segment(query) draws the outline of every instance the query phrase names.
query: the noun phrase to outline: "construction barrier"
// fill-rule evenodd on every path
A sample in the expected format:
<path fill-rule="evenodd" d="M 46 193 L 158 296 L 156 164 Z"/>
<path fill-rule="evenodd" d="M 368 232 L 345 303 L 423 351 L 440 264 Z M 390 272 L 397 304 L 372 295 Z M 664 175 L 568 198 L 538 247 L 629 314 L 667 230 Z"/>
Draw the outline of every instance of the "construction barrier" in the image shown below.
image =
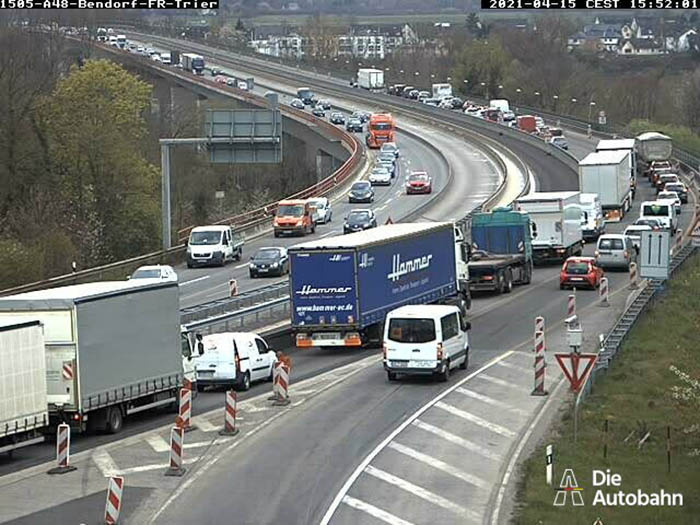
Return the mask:
<path fill-rule="evenodd" d="M 548 486 L 552 486 L 553 462 L 553 449 L 552 445 L 547 445 L 546 450 L 546 483 Z"/>
<path fill-rule="evenodd" d="M 237 396 L 235 390 L 230 390 L 225 392 L 225 408 L 224 429 L 219 432 L 220 435 L 226 435 L 230 436 L 235 435 L 240 431 L 236 426 L 237 408 Z"/>
<path fill-rule="evenodd" d="M 639 285 L 638 284 L 638 268 L 636 262 L 631 262 L 629 268 L 629 289 L 637 289 Z"/>
<path fill-rule="evenodd" d="M 539 331 L 544 332 L 545 330 L 545 320 L 543 316 L 537 316 L 535 319 L 535 332 Z"/>
<path fill-rule="evenodd" d="M 230 294 L 231 298 L 237 295 L 238 293 L 238 289 L 237 280 L 232 278 L 229 282 Z"/>
<path fill-rule="evenodd" d="M 545 363 L 544 340 L 544 332 L 536 332 L 535 337 L 535 342 L 540 341 L 539 346 L 536 342 L 535 348 L 534 381 L 534 388 L 531 395 L 543 396 L 548 394 L 544 387 L 545 377 Z"/>
<path fill-rule="evenodd" d="M 105 509 L 104 521 L 105 525 L 117 525 L 122 503 L 122 498 L 124 483 L 124 477 L 114 476 L 109 478 L 107 493 L 107 497 Z"/>
<path fill-rule="evenodd" d="M 273 405 L 288 405 L 290 401 L 288 393 L 289 381 L 289 368 L 281 362 L 276 362 L 273 374 Z"/>
<path fill-rule="evenodd" d="M 171 428 L 170 445 L 170 456 L 169 467 L 164 475 L 168 476 L 182 476 L 185 472 L 183 465 L 184 435 L 185 431 L 182 427 L 175 426 Z"/>
<path fill-rule="evenodd" d="M 183 379 L 183 388 L 189 390 L 189 391 L 193 391 L 195 390 L 194 385 L 194 383 L 187 378 L 185 376 Z"/>
<path fill-rule="evenodd" d="M 567 311 L 567 318 L 576 315 L 576 298 L 575 294 L 571 294 L 568 296 Z"/>
<path fill-rule="evenodd" d="M 192 394 L 192 390 L 185 388 L 180 389 L 179 410 L 178 416 L 176 418 L 176 426 L 181 427 L 186 433 L 194 429 L 194 427 L 191 423 Z"/>
<path fill-rule="evenodd" d="M 600 299 L 599 306 L 606 307 L 610 307 L 609 300 L 609 288 L 608 281 L 607 277 L 603 277 L 600 282 L 599 289 L 599 297 Z"/>
<path fill-rule="evenodd" d="M 683 230 L 679 228 L 680 229 L 676 229 L 675 242 L 672 255 L 675 256 L 681 251 L 683 244 Z"/>
<path fill-rule="evenodd" d="M 57 428 L 56 452 L 57 460 L 57 466 L 48 471 L 49 474 L 62 474 L 76 470 L 78 469 L 70 464 L 70 426 L 65 423 L 60 423 Z"/>

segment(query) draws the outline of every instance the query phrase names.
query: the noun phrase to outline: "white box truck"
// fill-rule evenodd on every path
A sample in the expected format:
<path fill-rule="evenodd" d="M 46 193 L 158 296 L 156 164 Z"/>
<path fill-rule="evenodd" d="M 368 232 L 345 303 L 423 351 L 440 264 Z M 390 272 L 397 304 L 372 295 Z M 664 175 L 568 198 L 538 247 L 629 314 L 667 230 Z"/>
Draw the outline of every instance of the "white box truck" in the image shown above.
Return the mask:
<path fill-rule="evenodd" d="M 121 430 L 125 416 L 152 408 L 176 403 L 187 365 L 187 374 L 195 378 L 189 338 L 181 330 L 179 315 L 179 295 L 177 283 L 150 279 L 138 279 L 129 281 L 87 283 L 31 292 L 0 298 L 0 323 L 38 321 L 43 322 L 46 359 L 47 400 L 50 426 L 64 421 L 81 433 L 89 428 L 115 433 Z"/>
<path fill-rule="evenodd" d="M 384 72 L 383 70 L 367 68 L 362 68 L 358 70 L 358 87 L 372 91 L 380 91 L 384 89 Z"/>
<path fill-rule="evenodd" d="M 0 453 L 8 453 L 15 449 L 44 441 L 44 430 L 48 429 L 49 421 L 47 398 L 46 359 L 42 323 L 36 319 L 22 322 L 9 321 L 0 323 Z"/>
<path fill-rule="evenodd" d="M 450 98 L 453 96 L 453 92 L 451 84 L 447 83 L 436 83 L 432 85 L 432 98 L 439 100 L 442 100 L 446 98 Z"/>
<path fill-rule="evenodd" d="M 516 200 L 516 210 L 529 213 L 532 231 L 533 260 L 534 264 L 555 260 L 564 260 L 572 255 L 581 255 L 583 248 L 583 240 L 581 226 L 581 208 L 579 192 L 575 191 L 566 191 L 562 192 L 535 192 Z"/>
<path fill-rule="evenodd" d="M 632 189 L 632 197 L 633 199 L 636 192 L 637 178 L 640 174 L 637 160 L 636 143 L 635 139 L 605 139 L 599 141 L 596 147 L 596 152 L 609 151 L 628 151 L 630 155 L 630 186 Z"/>
<path fill-rule="evenodd" d="M 592 152 L 579 162 L 579 188 L 582 193 L 598 193 L 605 216 L 607 222 L 618 222 L 631 207 L 632 191 L 630 184 L 631 161 L 629 151 L 624 150 Z"/>

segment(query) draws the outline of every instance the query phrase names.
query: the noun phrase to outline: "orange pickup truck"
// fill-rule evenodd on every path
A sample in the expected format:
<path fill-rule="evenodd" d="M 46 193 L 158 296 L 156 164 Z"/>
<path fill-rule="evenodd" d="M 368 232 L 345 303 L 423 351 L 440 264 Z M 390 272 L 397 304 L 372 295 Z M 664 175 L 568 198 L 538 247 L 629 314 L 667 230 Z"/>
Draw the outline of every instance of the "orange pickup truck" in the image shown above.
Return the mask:
<path fill-rule="evenodd" d="M 278 237 L 283 234 L 299 234 L 304 235 L 315 232 L 315 223 L 312 216 L 312 210 L 307 200 L 284 200 L 279 202 L 275 216 L 273 225 L 274 231 L 274 236 Z"/>

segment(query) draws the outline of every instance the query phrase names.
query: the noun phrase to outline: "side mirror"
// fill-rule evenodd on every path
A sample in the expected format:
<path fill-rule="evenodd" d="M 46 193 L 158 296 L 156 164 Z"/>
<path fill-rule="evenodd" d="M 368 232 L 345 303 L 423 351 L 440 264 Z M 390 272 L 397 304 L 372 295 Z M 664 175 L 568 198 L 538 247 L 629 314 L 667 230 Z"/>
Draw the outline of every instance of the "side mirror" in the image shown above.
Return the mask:
<path fill-rule="evenodd" d="M 470 331 L 471 329 L 471 324 L 468 320 L 465 324 L 465 327 L 466 331 Z"/>

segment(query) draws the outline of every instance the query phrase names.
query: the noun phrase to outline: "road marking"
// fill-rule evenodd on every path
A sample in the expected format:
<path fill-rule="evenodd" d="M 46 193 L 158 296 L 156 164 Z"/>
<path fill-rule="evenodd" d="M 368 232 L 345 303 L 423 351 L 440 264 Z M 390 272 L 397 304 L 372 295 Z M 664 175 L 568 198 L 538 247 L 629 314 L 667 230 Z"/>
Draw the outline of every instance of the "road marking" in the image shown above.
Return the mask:
<path fill-rule="evenodd" d="M 498 365 L 503 367 L 521 372 L 532 373 L 532 367 L 529 367 L 506 362 L 504 361 L 498 363 Z"/>
<path fill-rule="evenodd" d="M 204 432 L 211 432 L 219 430 L 219 427 L 211 423 L 208 419 L 201 418 L 194 421 L 198 429 Z M 236 418 L 239 419 L 241 418 Z"/>
<path fill-rule="evenodd" d="M 111 456 L 106 450 L 102 449 L 96 449 L 92 455 L 92 459 L 96 465 L 105 477 L 110 477 L 115 475 L 119 472 L 116 464 L 113 460 Z"/>
<path fill-rule="evenodd" d="M 208 275 L 207 275 L 187 281 L 180 283 L 179 284 L 180 287 L 204 280 L 208 279 L 211 277 Z"/>
<path fill-rule="evenodd" d="M 386 200 L 387 205 L 388 204 L 392 202 L 393 200 L 393 198 L 390 198 Z"/>
<path fill-rule="evenodd" d="M 435 397 L 410 415 L 367 455 L 360 463 L 348 478 L 337 493 L 323 517 L 319 525 L 328 525 L 336 510 L 347 494 L 350 488 L 358 477 L 376 456 L 384 449 L 391 444 L 394 439 L 414 421 L 438 402 L 450 394 L 458 387 L 482 373 L 499 361 L 508 357 L 515 351 L 509 350 L 494 358 L 447 389 Z"/>
<path fill-rule="evenodd" d="M 370 465 L 365 470 L 366 473 L 381 480 L 398 487 L 424 500 L 442 507 L 457 514 L 468 517 L 474 521 L 480 523 L 480 516 L 476 513 L 441 496 L 399 477 Z"/>
<path fill-rule="evenodd" d="M 163 438 L 160 435 L 155 434 L 145 437 L 146 442 L 152 447 L 155 452 L 164 452 L 169 450 L 170 446 L 168 442 Z"/>
<path fill-rule="evenodd" d="M 413 524 L 379 508 L 363 501 L 349 496 L 344 496 L 342 502 L 358 510 L 360 510 L 382 521 L 391 525 L 413 525 Z"/>
<path fill-rule="evenodd" d="M 431 433 L 460 446 L 472 452 L 474 452 L 494 461 L 502 461 L 502 456 L 489 450 L 488 449 L 449 432 L 418 419 L 411 423 L 416 427 Z"/>
<path fill-rule="evenodd" d="M 144 465 L 122 469 L 118 471 L 120 475 L 132 474 L 151 471 L 154 470 L 166 469 L 170 467 L 169 463 L 164 463 L 160 464 L 156 464 Z M 196 462 L 200 459 L 198 458 L 184 458 L 182 462 L 184 464 L 191 464 Z"/>
<path fill-rule="evenodd" d="M 492 398 L 468 389 L 459 387 L 456 391 L 466 396 L 484 403 L 490 405 L 500 408 L 523 415 L 527 415 L 530 413 L 528 411 L 515 407 L 513 407 L 507 404 Z"/>
<path fill-rule="evenodd" d="M 381 211 L 387 208 L 389 206 L 385 204 L 385 205 L 382 206 L 377 208 L 376 211 Z"/>
<path fill-rule="evenodd" d="M 396 442 L 391 442 L 387 447 L 394 450 L 453 476 L 462 480 L 470 484 L 483 489 L 489 489 L 493 485 L 478 477 L 463 471 L 438 459 Z"/>
<path fill-rule="evenodd" d="M 480 378 L 492 383 L 500 386 L 512 388 L 521 391 L 524 389 L 521 386 L 508 381 L 503 380 L 486 374 L 481 374 Z"/>
<path fill-rule="evenodd" d="M 250 264 L 248 263 L 245 263 L 238 265 L 233 268 L 235 269 L 241 269 L 246 267 Z"/>
<path fill-rule="evenodd" d="M 333 231 L 331 231 L 319 236 L 319 238 L 323 238 L 329 236 L 334 235 L 337 233 Z"/>
<path fill-rule="evenodd" d="M 515 437 L 516 433 L 502 426 L 495 423 L 492 423 L 482 418 L 443 402 L 438 402 L 435 406 L 444 410 L 452 414 L 500 435 L 511 438 Z"/>

